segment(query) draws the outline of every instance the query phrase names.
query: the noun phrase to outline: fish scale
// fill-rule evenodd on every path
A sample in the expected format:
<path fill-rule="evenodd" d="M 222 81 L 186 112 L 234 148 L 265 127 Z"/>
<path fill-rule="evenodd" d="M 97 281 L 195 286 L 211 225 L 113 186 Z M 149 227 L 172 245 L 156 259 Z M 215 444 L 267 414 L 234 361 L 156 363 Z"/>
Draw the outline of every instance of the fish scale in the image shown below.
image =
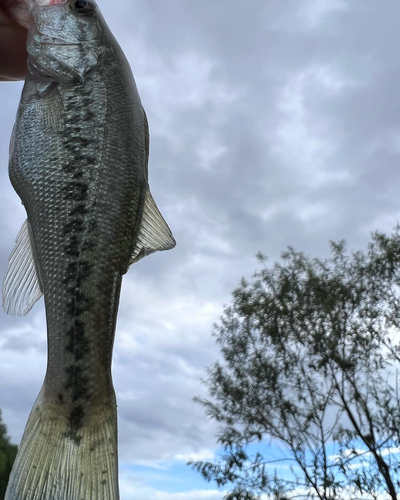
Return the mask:
<path fill-rule="evenodd" d="M 48 344 L 48 363 L 44 383 L 30 415 L 9 482 L 6 500 L 114 500 L 118 498 L 116 401 L 111 374 L 112 352 L 122 277 L 132 263 L 153 252 L 173 248 L 175 240 L 155 204 L 149 190 L 147 168 L 149 145 L 147 120 L 129 65 L 94 2 L 65 0 L 47 5 L 36 5 L 32 12 L 33 21 L 28 38 L 29 68 L 17 116 L 10 156 L 10 178 L 27 211 L 27 220 L 18 236 L 3 285 L 3 306 L 10 314 L 26 314 L 43 293 L 45 302 Z"/>

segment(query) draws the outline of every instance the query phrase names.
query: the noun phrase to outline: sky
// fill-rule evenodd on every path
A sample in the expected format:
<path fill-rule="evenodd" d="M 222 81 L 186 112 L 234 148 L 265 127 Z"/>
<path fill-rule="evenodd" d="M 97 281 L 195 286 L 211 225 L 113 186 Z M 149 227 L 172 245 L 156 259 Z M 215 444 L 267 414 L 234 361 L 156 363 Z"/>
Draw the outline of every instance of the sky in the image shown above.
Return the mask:
<path fill-rule="evenodd" d="M 149 183 L 155 200 L 173 232 L 178 244 L 172 251 L 156 253 L 133 265 L 123 281 L 112 372 L 118 401 L 121 500 L 220 500 L 224 492 L 206 483 L 185 464 L 189 458 L 212 460 L 219 448 L 216 442 L 217 425 L 206 418 L 203 409 L 191 399 L 207 393 L 200 380 L 206 377 L 206 370 L 220 355 L 211 332 L 242 276 L 250 278 L 258 267 L 255 255 L 259 250 L 274 262 L 288 245 L 314 256 L 328 256 L 330 240 L 345 239 L 352 250 L 365 248 L 373 230 L 390 232 L 400 217 L 400 116 L 399 3 L 392 0 L 250 0 L 147 0 L 98 0 L 99 7 L 129 59 L 150 125 Z M 46 335 L 44 305 L 42 299 L 25 318 L 11 317 L 0 311 L 0 407 L 13 442 L 18 443 L 33 403 L 42 384 L 46 366 Z M 0 272 L 4 274 L 17 232 L 25 219 L 24 210 L 7 177 L 8 145 L 22 87 L 22 82 L 0 84 L 0 194 L 2 206 L 0 217 Z"/>

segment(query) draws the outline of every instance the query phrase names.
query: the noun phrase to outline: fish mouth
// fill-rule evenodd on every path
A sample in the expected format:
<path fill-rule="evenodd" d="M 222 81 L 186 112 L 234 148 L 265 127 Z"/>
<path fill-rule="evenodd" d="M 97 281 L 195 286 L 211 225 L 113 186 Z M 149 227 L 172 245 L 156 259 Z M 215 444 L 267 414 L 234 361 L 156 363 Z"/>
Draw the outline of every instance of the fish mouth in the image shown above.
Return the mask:
<path fill-rule="evenodd" d="M 80 45 L 85 42 L 70 42 L 55 38 L 53 38 L 41 36 L 40 40 L 40 44 L 43 45 L 47 45 L 68 46 L 76 46 Z"/>
<path fill-rule="evenodd" d="M 64 4 L 68 2 L 68 0 L 29 0 L 30 8 L 32 9 L 37 6 L 48 6 Z"/>

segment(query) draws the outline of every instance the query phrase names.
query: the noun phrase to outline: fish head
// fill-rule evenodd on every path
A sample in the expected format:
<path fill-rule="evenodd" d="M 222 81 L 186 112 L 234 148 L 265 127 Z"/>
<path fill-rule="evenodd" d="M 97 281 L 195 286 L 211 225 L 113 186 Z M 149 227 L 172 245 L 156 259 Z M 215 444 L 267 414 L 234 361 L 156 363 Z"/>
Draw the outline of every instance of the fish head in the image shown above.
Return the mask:
<path fill-rule="evenodd" d="M 76 81 L 84 81 L 86 74 L 96 66 L 104 50 L 103 36 L 105 31 L 104 22 L 97 5 L 94 0 L 30 0 L 31 6 L 31 23 L 29 31 L 27 47 L 28 51 L 28 67 L 33 78 L 61 83 L 70 83 Z"/>

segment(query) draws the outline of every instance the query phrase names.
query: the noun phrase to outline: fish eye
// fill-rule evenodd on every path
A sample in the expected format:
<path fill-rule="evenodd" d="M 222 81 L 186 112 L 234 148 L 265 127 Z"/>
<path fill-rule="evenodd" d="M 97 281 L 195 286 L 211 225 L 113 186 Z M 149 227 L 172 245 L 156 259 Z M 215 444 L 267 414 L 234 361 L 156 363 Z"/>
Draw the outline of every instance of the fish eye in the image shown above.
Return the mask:
<path fill-rule="evenodd" d="M 87 0 L 73 0 L 71 5 L 72 5 L 73 10 L 77 12 L 86 13 L 92 10 L 93 5 Z"/>
<path fill-rule="evenodd" d="M 75 9 L 83 9 L 87 7 L 88 6 L 88 2 L 85 0 L 76 0 L 74 4 Z"/>

